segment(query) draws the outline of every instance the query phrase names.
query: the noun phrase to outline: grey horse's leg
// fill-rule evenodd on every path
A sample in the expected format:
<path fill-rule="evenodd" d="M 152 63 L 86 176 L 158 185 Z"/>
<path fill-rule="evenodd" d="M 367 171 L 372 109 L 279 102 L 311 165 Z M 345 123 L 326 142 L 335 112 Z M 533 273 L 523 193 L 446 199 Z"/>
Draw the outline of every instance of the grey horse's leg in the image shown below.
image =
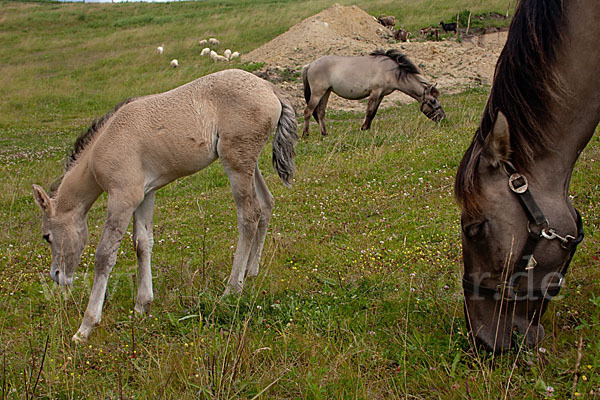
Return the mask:
<path fill-rule="evenodd" d="M 244 279 L 254 238 L 256 234 L 261 214 L 261 210 L 254 182 L 253 169 L 247 170 L 240 170 L 230 163 L 226 160 L 222 158 L 225 171 L 229 178 L 231 187 L 237 210 L 237 216 L 239 236 L 233 262 L 232 269 L 226 289 L 225 294 L 233 292 L 241 292 L 243 287 Z"/>
<path fill-rule="evenodd" d="M 252 277 L 257 276 L 259 272 L 259 265 L 264 244 L 274 204 L 274 199 L 265 182 L 257 166 L 254 175 L 257 195 L 261 210 L 260 218 L 250 254 L 247 271 L 247 276 Z"/>
<path fill-rule="evenodd" d="M 135 211 L 133 217 L 133 240 L 138 260 L 138 290 L 135 311 L 139 313 L 143 313 L 147 312 L 153 300 L 151 265 L 151 254 L 154 241 L 153 236 L 153 223 L 152 225 L 154 206 L 155 192 L 151 192 L 145 196 L 144 200 Z"/>
<path fill-rule="evenodd" d="M 94 328 L 100 323 L 103 304 L 109 275 L 116 261 L 118 250 L 124 234 L 134 211 L 142 201 L 143 194 L 136 196 L 128 192 L 125 196 L 109 195 L 107 218 L 104 227 L 102 235 L 96 250 L 95 263 L 95 271 L 92 289 L 87 307 L 80 327 L 76 334 L 73 336 L 73 340 L 78 342 L 85 341 Z"/>
<path fill-rule="evenodd" d="M 322 97 L 316 109 L 317 114 L 318 118 L 318 122 L 320 126 L 322 136 L 327 136 L 326 128 L 325 124 L 325 120 L 324 118 L 329 96 L 330 96 L 331 90 L 328 90 Z"/>
<path fill-rule="evenodd" d="M 369 98 L 365 119 L 363 125 L 361 126 L 361 130 L 366 130 L 370 129 L 371 123 L 376 114 L 378 108 L 383 98 L 380 94 L 372 94 Z"/>
<path fill-rule="evenodd" d="M 316 90 L 313 88 L 310 99 L 307 103 L 307 105 L 304 111 L 304 124 L 303 137 L 309 137 L 309 129 L 310 119 L 313 113 L 320 103 L 322 98 L 330 89 L 328 88 L 324 90 Z"/>

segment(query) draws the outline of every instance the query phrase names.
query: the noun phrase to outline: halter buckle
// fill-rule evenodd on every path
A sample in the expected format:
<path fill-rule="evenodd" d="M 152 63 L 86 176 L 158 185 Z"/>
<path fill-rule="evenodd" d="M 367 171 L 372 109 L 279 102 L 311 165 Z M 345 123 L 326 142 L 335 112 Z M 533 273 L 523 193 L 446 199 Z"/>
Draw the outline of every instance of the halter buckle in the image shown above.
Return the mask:
<path fill-rule="evenodd" d="M 526 177 L 518 173 L 514 173 L 510 175 L 509 180 L 509 186 L 512 191 L 518 194 L 522 194 L 528 190 L 528 182 Z M 523 180 L 520 183 L 519 180 Z"/>

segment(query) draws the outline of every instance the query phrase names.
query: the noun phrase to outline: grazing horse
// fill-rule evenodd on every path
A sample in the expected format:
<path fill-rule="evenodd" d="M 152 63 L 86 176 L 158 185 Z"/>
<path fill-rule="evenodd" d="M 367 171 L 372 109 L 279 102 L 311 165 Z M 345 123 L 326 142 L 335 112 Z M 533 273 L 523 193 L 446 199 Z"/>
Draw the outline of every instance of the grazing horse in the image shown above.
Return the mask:
<path fill-rule="evenodd" d="M 155 191 L 178 178 L 195 173 L 220 158 L 228 177 L 237 209 L 239 238 L 226 291 L 241 291 L 245 275 L 256 276 L 274 201 L 258 168 L 257 159 L 271 132 L 276 129 L 273 142 L 273 164 L 284 183 L 289 186 L 294 169 L 294 146 L 297 141 L 297 122 L 291 103 L 279 89 L 250 73 L 239 70 L 225 70 L 199 79 L 164 93 L 146 96 L 126 101 L 98 120 L 76 141 L 74 151 L 67 161 L 64 175 L 53 185 L 49 195 L 38 185 L 33 185 L 34 199 L 43 212 L 42 225 L 43 238 L 50 244 L 52 253 L 51 278 L 60 285 L 70 285 L 87 241 L 87 215 L 92 205 L 103 191 L 108 193 L 107 217 L 101 238 L 96 250 L 94 282 L 82 323 L 73 340 L 84 341 L 100 321 L 108 277 L 116 261 L 117 251 L 133 214 L 133 239 L 139 265 L 137 298 L 135 310 L 141 313 L 147 311 L 153 299 L 150 261 L 153 242 L 152 225 Z"/>
<path fill-rule="evenodd" d="M 478 129 L 460 164 L 455 183 L 455 196 L 462 210 L 461 218 L 464 267 L 463 283 L 467 326 L 477 342 L 496 352 L 511 348 L 513 327 L 523 334 L 527 345 L 536 345 L 544 336 L 544 329 L 540 321 L 550 299 L 557 296 L 577 245 L 583 238 L 582 218 L 570 202 L 568 191 L 572 171 L 580 153 L 590 140 L 600 119 L 600 48 L 597 42 L 600 35 L 600 8 L 595 0 L 566 1 L 558 0 L 521 0 L 514 16 L 505 46 L 497 63 L 494 82 Z"/>
<path fill-rule="evenodd" d="M 304 91 L 307 106 L 304 111 L 304 126 L 303 137 L 308 136 L 311 113 L 320 125 L 322 135 L 327 135 L 324 118 L 329 95 L 332 91 L 339 96 L 351 100 L 359 100 L 369 97 L 366 115 L 361 130 L 368 130 L 380 104 L 384 96 L 388 95 L 398 89 L 420 102 L 420 110 L 429 118 L 437 122 L 445 117 L 444 111 L 438 100 L 439 92 L 435 86 L 427 82 L 418 69 L 406 56 L 396 49 L 386 51 L 378 50 L 367 56 L 354 57 L 334 56 L 324 56 L 305 66 L 302 72 Z"/>

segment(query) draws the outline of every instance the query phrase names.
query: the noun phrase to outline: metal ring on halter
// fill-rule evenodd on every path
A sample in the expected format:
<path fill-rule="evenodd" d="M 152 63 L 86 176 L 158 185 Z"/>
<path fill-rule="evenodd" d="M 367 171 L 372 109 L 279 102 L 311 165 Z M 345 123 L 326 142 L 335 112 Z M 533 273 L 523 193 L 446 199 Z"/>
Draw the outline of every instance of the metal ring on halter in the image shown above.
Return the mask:
<path fill-rule="evenodd" d="M 518 173 L 514 173 L 510 175 L 509 180 L 509 186 L 512 191 L 516 193 L 521 194 L 527 191 L 528 187 L 528 182 L 526 177 L 525 176 Z M 514 183 L 519 179 L 520 179 L 522 178 L 524 182 L 521 186 L 515 187 Z"/>
<path fill-rule="evenodd" d="M 544 224 L 539 225 L 537 225 L 541 227 L 539 233 L 534 232 L 531 228 L 531 221 L 527 221 L 527 229 L 529 233 L 540 237 L 545 237 L 544 234 L 549 228 L 549 224 L 546 218 L 543 223 Z"/>

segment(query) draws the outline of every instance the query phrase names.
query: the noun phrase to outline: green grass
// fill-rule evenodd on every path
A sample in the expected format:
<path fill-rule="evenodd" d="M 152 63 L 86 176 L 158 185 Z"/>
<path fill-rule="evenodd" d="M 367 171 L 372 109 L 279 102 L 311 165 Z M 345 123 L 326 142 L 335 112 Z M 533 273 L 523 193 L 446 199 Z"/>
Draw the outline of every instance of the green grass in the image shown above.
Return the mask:
<path fill-rule="evenodd" d="M 296 184 L 290 191 L 281 184 L 270 164 L 270 145 L 262 153 L 259 165 L 276 200 L 259 276 L 248 281 L 242 296 L 221 298 L 237 239 L 235 208 L 225 174 L 219 162 L 193 176 L 172 183 L 157 194 L 153 272 L 156 299 L 150 314 L 142 319 L 134 314 L 136 260 L 128 231 L 109 282 L 103 320 L 86 345 L 76 345 L 69 340 L 79 325 L 92 283 L 94 254 L 104 220 L 106 197 L 102 196 L 89 215 L 90 240 L 71 291 L 65 294 L 47 278 L 51 252 L 41 239 L 40 214 L 31 197 L 32 182 L 47 187 L 60 172 L 65 154 L 78 133 L 124 98 L 166 90 L 219 68 L 198 55 L 197 40 L 212 34 L 232 48 L 247 52 L 332 3 L 323 1 L 248 1 L 98 5 L 0 2 L 0 60 L 0 300 L 0 398 L 242 398 L 339 399 L 437 398 L 450 399 L 545 398 L 545 387 L 551 385 L 556 399 L 572 396 L 579 339 L 584 338 L 576 393 L 591 397 L 600 387 L 600 315 L 599 284 L 600 192 L 599 183 L 600 137 L 597 133 L 580 157 L 569 189 L 585 220 L 586 238 L 574 258 L 562 300 L 551 303 L 544 320 L 549 335 L 542 344 L 546 352 L 529 349 L 496 357 L 474 353 L 467 340 L 462 305 L 459 212 L 451 196 L 456 167 L 477 126 L 489 87 L 441 98 L 449 119 L 437 126 L 425 118 L 414 104 L 379 111 L 370 132 L 359 132 L 362 113 L 329 112 L 328 137 L 321 138 L 313 121 L 310 138 L 298 143 Z M 398 14 L 407 26 L 432 25 L 466 7 L 478 13 L 506 8 L 505 2 L 456 1 L 391 1 L 353 2 L 374 14 Z M 165 61 L 176 56 L 183 65 L 175 71 Z M 153 51 L 164 42 L 167 55 L 161 59 Z"/>

